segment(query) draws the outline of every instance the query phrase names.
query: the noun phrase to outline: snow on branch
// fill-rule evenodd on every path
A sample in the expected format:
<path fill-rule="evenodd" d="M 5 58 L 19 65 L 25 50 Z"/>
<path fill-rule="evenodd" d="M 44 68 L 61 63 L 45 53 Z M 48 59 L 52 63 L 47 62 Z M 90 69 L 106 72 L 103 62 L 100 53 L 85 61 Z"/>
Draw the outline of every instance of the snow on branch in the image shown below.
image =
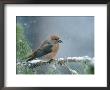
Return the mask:
<path fill-rule="evenodd" d="M 21 65 L 26 67 L 24 68 L 27 69 L 27 67 L 33 69 L 31 70 L 35 73 L 42 74 L 50 73 L 50 74 L 54 73 L 56 74 L 60 74 L 64 73 L 65 75 L 65 73 L 70 74 L 82 74 L 87 73 L 87 69 L 90 67 L 94 68 L 94 58 L 91 58 L 87 56 L 82 56 L 84 57 L 71 57 L 63 58 L 59 58 L 55 60 L 50 61 L 48 60 L 37 59 L 37 58 L 34 60 L 27 62 L 17 62 L 17 66 Z M 86 72 L 85 70 L 86 68 Z"/>

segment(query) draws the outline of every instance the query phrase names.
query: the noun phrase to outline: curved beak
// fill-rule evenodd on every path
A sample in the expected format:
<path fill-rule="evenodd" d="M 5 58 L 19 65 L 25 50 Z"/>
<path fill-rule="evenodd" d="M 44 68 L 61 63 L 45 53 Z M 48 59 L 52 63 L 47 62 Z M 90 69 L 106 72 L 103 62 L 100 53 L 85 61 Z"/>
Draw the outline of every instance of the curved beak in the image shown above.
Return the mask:
<path fill-rule="evenodd" d="M 63 43 L 62 40 L 58 40 L 59 43 Z"/>

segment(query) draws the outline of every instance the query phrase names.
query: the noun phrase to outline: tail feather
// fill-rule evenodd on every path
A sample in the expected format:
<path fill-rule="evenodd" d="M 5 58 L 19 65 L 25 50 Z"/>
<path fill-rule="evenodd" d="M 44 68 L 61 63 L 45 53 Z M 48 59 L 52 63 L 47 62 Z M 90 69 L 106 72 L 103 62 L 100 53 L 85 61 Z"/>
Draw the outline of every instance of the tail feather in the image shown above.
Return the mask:
<path fill-rule="evenodd" d="M 26 62 L 33 60 L 35 57 L 34 56 L 36 55 L 33 54 L 29 56 L 28 55 Z"/>

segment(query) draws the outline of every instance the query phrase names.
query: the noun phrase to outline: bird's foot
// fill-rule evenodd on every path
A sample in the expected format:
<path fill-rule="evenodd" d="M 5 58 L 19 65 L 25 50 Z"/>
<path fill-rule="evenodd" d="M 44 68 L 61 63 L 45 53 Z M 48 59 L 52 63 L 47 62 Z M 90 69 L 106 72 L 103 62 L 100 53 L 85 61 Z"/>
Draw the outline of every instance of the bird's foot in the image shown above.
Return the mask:
<path fill-rule="evenodd" d="M 50 63 L 49 64 L 53 62 L 54 60 L 55 59 L 51 59 L 46 63 Z"/>
<path fill-rule="evenodd" d="M 63 65 L 65 64 L 65 61 L 61 60 L 63 61 L 59 61 L 58 64 Z"/>

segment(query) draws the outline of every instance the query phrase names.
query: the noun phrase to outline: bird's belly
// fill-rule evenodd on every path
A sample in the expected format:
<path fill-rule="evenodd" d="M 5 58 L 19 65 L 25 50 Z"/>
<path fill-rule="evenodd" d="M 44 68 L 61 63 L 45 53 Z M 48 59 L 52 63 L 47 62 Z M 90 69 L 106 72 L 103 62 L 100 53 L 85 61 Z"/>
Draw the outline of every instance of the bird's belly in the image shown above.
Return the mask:
<path fill-rule="evenodd" d="M 55 59 L 56 53 L 52 52 L 48 54 L 43 57 L 43 58 L 48 60 L 53 59 Z"/>

